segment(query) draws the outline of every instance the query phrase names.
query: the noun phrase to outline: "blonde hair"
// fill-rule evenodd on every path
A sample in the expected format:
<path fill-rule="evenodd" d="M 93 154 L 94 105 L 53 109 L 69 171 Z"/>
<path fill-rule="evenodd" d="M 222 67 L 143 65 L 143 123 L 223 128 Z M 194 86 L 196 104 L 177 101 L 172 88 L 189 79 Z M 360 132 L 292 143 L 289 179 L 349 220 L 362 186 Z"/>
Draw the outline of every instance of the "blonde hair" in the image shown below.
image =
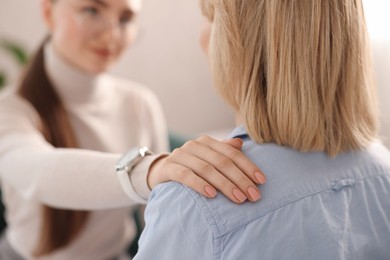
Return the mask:
<path fill-rule="evenodd" d="M 201 0 L 202 11 L 213 23 L 209 51 L 210 62 L 215 84 L 222 95 L 237 111 L 243 120 L 249 135 L 258 143 L 271 142 L 291 147 L 300 151 L 324 151 L 331 155 L 346 151 L 364 148 L 376 137 L 377 127 L 377 109 L 363 8 L 361 0 Z"/>

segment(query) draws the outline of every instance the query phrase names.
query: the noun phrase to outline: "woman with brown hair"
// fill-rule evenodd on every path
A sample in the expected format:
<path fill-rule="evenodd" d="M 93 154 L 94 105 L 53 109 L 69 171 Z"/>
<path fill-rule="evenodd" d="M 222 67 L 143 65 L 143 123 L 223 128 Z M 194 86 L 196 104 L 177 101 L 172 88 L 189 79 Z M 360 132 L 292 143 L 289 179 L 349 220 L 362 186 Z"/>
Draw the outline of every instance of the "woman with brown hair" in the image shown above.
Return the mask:
<path fill-rule="evenodd" d="M 234 108 L 242 123 L 232 132 L 231 137 L 243 138 L 243 152 L 267 173 L 267 182 L 262 188 L 262 201 L 235 205 L 222 197 L 211 200 L 202 197 L 180 184 L 171 182 L 159 185 L 153 191 L 145 212 L 146 226 L 140 240 L 138 253 L 134 259 L 187 259 L 221 259 L 225 260 L 248 259 L 390 259 L 390 153 L 377 139 L 377 115 L 375 95 L 362 0 L 201 0 L 202 11 L 208 19 L 202 38 L 202 45 L 207 52 L 216 87 L 227 102 Z"/>
<path fill-rule="evenodd" d="M 41 0 L 43 14 L 51 36 L 39 49 L 17 87 L 8 89 L 1 93 L 0 110 L 0 169 L 3 198 L 6 205 L 7 230 L 0 243 L 0 259 L 117 259 L 136 235 L 130 213 L 130 208 L 138 203 L 145 203 L 152 188 L 159 183 L 170 180 L 181 182 L 208 197 L 216 197 L 216 188 L 236 203 L 241 203 L 247 199 L 255 201 L 261 197 L 255 184 L 264 183 L 264 175 L 240 151 L 242 142 L 238 139 L 220 142 L 206 136 L 189 142 L 171 154 L 167 154 L 167 136 L 164 118 L 159 104 L 153 93 L 140 84 L 119 79 L 106 74 L 107 69 L 117 60 L 136 35 L 137 27 L 137 15 L 141 8 L 142 0 L 56 0 Z"/>

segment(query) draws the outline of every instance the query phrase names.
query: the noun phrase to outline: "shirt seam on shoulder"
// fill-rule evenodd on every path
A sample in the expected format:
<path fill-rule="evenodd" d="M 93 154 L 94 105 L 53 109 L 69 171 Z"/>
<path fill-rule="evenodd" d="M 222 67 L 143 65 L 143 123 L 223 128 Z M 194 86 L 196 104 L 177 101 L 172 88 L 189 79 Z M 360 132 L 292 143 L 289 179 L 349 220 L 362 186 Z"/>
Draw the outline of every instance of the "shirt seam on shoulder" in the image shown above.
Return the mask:
<path fill-rule="evenodd" d="M 182 184 L 181 185 L 185 191 L 186 189 L 187 191 L 193 198 L 195 202 L 195 203 L 199 209 L 199 212 L 204 216 L 206 220 L 209 225 L 209 227 L 213 236 L 213 259 L 220 259 L 222 250 L 221 240 L 222 236 L 220 235 L 221 233 L 217 224 L 216 218 L 209 207 L 208 206 L 204 201 L 204 198 L 199 194 L 195 191 L 192 190 L 188 187 Z"/>

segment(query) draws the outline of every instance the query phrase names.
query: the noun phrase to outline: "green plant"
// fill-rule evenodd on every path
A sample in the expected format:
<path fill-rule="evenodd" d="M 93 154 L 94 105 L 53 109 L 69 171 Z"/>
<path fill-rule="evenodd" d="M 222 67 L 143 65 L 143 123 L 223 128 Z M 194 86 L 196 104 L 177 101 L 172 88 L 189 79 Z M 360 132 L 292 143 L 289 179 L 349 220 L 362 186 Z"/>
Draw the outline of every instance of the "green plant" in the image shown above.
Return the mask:
<path fill-rule="evenodd" d="M 0 90 L 1 88 L 1 87 L 5 85 L 6 78 L 4 73 L 0 72 Z"/>
<path fill-rule="evenodd" d="M 28 56 L 26 51 L 25 51 L 23 47 L 18 44 L 8 40 L 3 39 L 0 39 L 0 49 L 3 50 L 11 56 L 18 63 L 20 67 L 22 67 L 26 64 L 28 60 Z M 5 72 L 0 70 L 0 89 L 4 87 L 8 82 L 7 81 L 7 76 Z"/>
<path fill-rule="evenodd" d="M 28 57 L 26 52 L 23 47 L 17 44 L 7 40 L 4 40 L 0 39 L 0 49 L 3 50 L 16 60 L 20 67 L 24 66 L 27 62 L 28 61 Z M 2 202 L 2 198 L 1 189 L 0 192 L 0 232 L 1 234 L 6 225 L 6 220 L 5 222 L 4 214 L 5 208 Z M 7 76 L 5 72 L 1 71 L 1 67 L 0 69 L 0 89 L 2 89 L 7 83 Z"/>

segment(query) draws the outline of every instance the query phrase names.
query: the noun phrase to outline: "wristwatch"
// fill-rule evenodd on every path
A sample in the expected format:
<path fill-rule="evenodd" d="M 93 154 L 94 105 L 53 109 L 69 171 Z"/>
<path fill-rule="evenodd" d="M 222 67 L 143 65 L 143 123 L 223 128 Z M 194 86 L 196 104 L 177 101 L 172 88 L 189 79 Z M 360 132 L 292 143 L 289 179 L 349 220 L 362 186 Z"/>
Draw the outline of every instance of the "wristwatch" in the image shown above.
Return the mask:
<path fill-rule="evenodd" d="M 138 195 L 133 186 L 130 180 L 130 174 L 133 169 L 145 156 L 153 154 L 148 147 L 145 146 L 141 147 L 136 147 L 130 150 L 126 153 L 120 158 L 115 166 L 117 176 L 118 176 L 121 186 L 125 193 L 131 198 L 137 202 L 144 203 L 145 199 Z"/>

